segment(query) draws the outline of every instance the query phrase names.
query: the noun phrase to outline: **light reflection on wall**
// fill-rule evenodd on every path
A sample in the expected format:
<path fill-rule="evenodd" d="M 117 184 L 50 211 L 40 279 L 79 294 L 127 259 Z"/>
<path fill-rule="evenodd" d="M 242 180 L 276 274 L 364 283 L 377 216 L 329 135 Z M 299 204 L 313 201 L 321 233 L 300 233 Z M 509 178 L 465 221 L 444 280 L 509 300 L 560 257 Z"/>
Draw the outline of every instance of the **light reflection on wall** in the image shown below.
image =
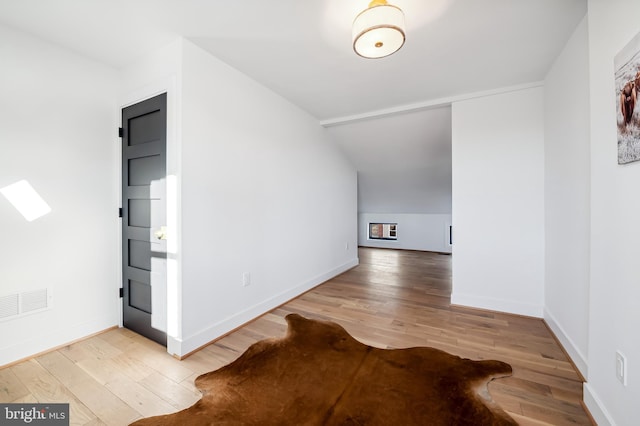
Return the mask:
<path fill-rule="evenodd" d="M 177 179 L 176 175 L 168 175 L 166 179 L 167 222 L 167 334 L 172 337 L 180 339 L 180 307 L 181 303 L 178 282 L 179 275 L 177 257 L 178 248 L 177 235 L 177 208 L 178 204 L 177 197 L 178 194 Z"/>
<path fill-rule="evenodd" d="M 51 208 L 29 183 L 27 180 L 21 180 L 0 189 L 0 193 L 20 212 L 27 221 L 31 222 L 51 212 Z"/>

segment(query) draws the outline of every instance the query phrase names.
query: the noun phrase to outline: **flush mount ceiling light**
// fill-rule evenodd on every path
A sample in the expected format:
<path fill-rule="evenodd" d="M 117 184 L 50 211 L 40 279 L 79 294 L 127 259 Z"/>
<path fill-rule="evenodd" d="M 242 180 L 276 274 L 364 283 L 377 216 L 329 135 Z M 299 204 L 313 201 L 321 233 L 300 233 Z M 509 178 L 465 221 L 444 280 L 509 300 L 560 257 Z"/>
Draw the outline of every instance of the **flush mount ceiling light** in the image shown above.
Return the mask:
<path fill-rule="evenodd" d="M 381 58 L 391 55 L 402 47 L 405 41 L 404 19 L 404 15 L 401 9 L 395 6 L 388 4 L 386 0 L 372 0 L 367 9 L 361 12 L 354 20 L 352 29 L 353 43 L 354 51 L 360 56 L 367 58 Z"/>

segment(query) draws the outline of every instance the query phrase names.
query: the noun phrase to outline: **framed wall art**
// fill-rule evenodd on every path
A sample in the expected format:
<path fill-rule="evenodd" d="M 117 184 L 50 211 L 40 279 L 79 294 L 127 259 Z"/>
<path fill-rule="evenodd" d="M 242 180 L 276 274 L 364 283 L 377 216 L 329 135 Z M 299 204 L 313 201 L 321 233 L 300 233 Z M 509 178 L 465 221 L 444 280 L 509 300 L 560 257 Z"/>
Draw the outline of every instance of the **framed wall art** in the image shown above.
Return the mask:
<path fill-rule="evenodd" d="M 614 57 L 615 75 L 615 85 L 616 89 L 618 164 L 624 164 L 640 160 L 640 104 L 640 59 L 640 32 Z"/>

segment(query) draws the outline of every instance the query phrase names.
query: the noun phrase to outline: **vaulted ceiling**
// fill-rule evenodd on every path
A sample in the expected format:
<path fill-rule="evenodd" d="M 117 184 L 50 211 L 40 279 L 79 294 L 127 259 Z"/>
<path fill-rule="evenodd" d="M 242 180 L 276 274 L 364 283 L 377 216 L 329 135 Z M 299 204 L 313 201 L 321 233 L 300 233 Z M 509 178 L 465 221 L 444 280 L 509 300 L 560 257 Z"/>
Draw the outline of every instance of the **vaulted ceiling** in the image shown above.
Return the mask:
<path fill-rule="evenodd" d="M 180 37 L 187 38 L 227 63 L 294 103 L 325 124 L 359 171 L 361 190 L 384 182 L 397 188 L 412 188 L 405 196 L 406 209 L 421 212 L 441 212 L 451 185 L 450 148 L 450 115 L 446 100 L 459 95 L 540 81 L 586 12 L 587 0 L 389 0 L 406 12 L 407 42 L 400 51 L 384 59 L 368 60 L 354 54 L 351 43 L 351 24 L 356 14 L 367 7 L 368 0 L 277 0 L 271 1 L 241 0 L 0 0 L 0 23 L 34 34 L 115 68 L 121 68 Z M 445 108 L 414 108 L 426 104 L 437 105 L 441 98 Z M 371 208 L 385 208 L 377 201 L 370 199 Z M 396 111 L 390 116 L 378 117 L 378 113 Z M 397 114 L 405 109 L 411 113 Z"/>

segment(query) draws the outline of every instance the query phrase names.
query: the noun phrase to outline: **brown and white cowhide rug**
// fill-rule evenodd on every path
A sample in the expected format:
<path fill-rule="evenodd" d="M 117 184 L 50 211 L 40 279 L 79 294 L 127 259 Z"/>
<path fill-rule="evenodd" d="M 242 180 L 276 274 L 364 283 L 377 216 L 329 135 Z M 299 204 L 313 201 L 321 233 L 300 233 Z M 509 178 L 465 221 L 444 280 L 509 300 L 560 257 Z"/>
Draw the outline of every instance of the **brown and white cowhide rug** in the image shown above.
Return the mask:
<path fill-rule="evenodd" d="M 355 340 L 340 326 L 334 323 L 307 319 L 296 314 L 286 316 L 288 331 L 285 337 L 268 339 L 255 343 L 235 361 L 226 366 L 198 377 L 194 382 L 204 397 L 191 407 L 176 413 L 139 420 L 135 425 L 339 425 L 513 425 L 515 421 L 493 402 L 487 391 L 487 385 L 492 379 L 511 375 L 512 371 L 508 364 L 497 361 L 474 361 L 461 358 L 433 348 L 421 347 L 388 350 L 370 347 Z"/>

